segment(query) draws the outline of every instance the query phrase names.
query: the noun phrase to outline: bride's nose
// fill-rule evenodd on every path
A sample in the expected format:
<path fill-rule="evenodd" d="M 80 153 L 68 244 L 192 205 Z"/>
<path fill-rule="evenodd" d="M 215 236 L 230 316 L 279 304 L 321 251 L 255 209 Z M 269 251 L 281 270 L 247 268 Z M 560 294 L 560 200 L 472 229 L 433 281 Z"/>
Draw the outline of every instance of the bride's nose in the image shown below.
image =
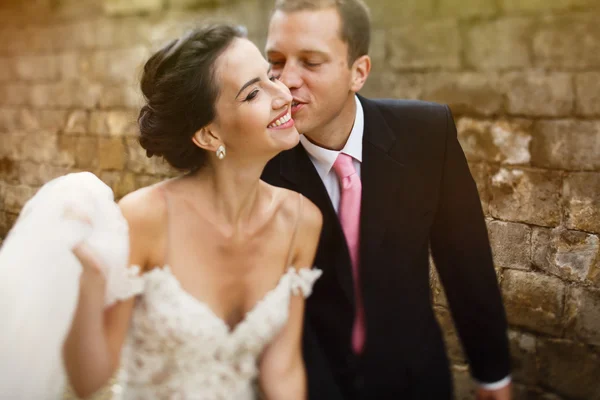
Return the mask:
<path fill-rule="evenodd" d="M 273 99 L 272 106 L 273 110 L 278 110 L 285 107 L 290 105 L 293 99 L 293 98 L 288 88 L 284 85 L 278 82 L 277 83 L 277 88 Z"/>

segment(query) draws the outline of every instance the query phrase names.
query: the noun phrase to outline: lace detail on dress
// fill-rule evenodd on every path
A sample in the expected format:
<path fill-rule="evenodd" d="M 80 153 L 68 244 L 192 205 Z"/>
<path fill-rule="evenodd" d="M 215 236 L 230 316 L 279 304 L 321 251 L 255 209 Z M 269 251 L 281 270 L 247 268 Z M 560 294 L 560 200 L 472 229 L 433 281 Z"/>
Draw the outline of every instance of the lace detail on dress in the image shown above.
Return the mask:
<path fill-rule="evenodd" d="M 309 297 L 312 292 L 312 289 L 315 282 L 322 274 L 322 270 L 316 269 L 302 268 L 295 273 L 291 274 L 291 290 L 294 295 L 298 295 L 300 290 L 305 298 Z M 294 268 L 290 268 L 291 271 Z"/>
<path fill-rule="evenodd" d="M 289 268 L 276 285 L 248 312 L 240 323 L 231 328 L 204 303 L 198 300 L 183 289 L 169 267 L 163 268 L 156 268 L 141 276 L 144 282 L 144 293 L 139 297 L 134 310 L 131 328 L 124 348 L 121 366 L 120 379 L 124 399 L 231 399 L 248 400 L 257 398 L 255 383 L 259 374 L 257 362 L 262 352 L 288 321 L 291 294 L 309 295 L 315 281 L 322 273 L 318 270 Z"/>
<path fill-rule="evenodd" d="M 107 277 L 108 281 L 105 297 L 105 306 L 107 307 L 118 301 L 126 300 L 143 292 L 144 288 L 144 279 L 139 275 L 140 267 L 136 265 L 129 268 L 119 267 L 113 267 L 109 272 Z"/>
<path fill-rule="evenodd" d="M 321 270 L 304 268 L 298 270 L 290 267 L 275 286 L 246 314 L 242 321 L 232 329 L 205 304 L 185 291 L 169 267 L 165 266 L 136 277 L 144 283 L 143 292 L 136 302 L 133 314 L 131 327 L 125 344 L 117 383 L 113 382 L 92 396 L 93 400 L 117 399 L 136 400 L 158 399 L 253 400 L 259 397 L 258 388 L 256 384 L 259 372 L 257 363 L 262 352 L 288 321 L 291 294 L 309 296 L 314 283 L 321 274 Z M 137 271 L 133 268 L 126 271 Z"/>

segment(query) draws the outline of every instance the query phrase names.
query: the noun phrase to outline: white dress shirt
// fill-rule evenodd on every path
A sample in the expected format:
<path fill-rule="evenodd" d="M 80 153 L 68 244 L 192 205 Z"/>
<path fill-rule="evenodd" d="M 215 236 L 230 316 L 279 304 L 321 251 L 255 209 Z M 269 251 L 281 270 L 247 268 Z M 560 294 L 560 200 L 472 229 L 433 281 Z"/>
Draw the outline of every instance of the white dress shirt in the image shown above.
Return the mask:
<path fill-rule="evenodd" d="M 340 152 L 348 155 L 353 158 L 353 164 L 359 177 L 361 176 L 362 148 L 362 143 L 364 128 L 364 113 L 360 102 L 356 96 L 356 115 L 353 127 L 349 137 L 344 147 L 341 151 L 331 150 L 320 147 L 312 143 L 303 135 L 300 136 L 300 141 L 307 152 L 318 173 L 321 178 L 328 193 L 335 211 L 338 213 L 340 198 L 340 187 L 338 178 L 333 168 L 333 166 Z"/>
<path fill-rule="evenodd" d="M 340 198 L 340 186 L 339 181 L 335 172 L 333 166 L 340 152 L 348 155 L 352 157 L 354 166 L 359 177 L 361 176 L 362 149 L 364 129 L 364 112 L 358 97 L 355 96 L 356 108 L 356 114 L 354 124 L 349 137 L 344 147 L 341 151 L 331 150 L 320 147 L 312 143 L 303 135 L 300 136 L 300 142 L 308 154 L 311 160 L 323 182 L 331 200 L 334 210 L 338 213 Z M 510 375 L 499 381 L 491 383 L 484 383 L 478 382 L 479 387 L 489 390 L 495 390 L 503 388 L 511 382 Z"/>

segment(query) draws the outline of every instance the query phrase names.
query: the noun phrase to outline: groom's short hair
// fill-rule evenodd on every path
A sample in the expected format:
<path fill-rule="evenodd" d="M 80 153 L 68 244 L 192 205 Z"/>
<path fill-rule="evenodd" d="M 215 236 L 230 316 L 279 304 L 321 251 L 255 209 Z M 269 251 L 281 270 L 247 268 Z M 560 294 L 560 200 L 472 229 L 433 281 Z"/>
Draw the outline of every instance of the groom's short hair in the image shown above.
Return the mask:
<path fill-rule="evenodd" d="M 316 10 L 333 7 L 337 10 L 341 21 L 341 39 L 348 44 L 348 60 L 350 65 L 358 58 L 364 55 L 368 54 L 369 49 L 371 28 L 370 19 L 370 12 L 368 6 L 361 0 L 275 0 L 274 11 L 291 12 L 299 11 Z"/>

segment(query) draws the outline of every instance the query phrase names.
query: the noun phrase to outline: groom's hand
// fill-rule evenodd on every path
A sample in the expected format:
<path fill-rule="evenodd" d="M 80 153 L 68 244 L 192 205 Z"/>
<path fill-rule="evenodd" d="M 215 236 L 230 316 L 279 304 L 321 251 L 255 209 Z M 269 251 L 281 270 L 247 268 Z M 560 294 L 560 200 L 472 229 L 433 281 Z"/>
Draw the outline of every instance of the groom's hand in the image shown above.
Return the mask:
<path fill-rule="evenodd" d="M 488 390 L 483 388 L 479 388 L 476 396 L 476 400 L 511 400 L 511 395 L 512 385 L 510 382 L 509 384 L 500 389 L 492 390 Z"/>

